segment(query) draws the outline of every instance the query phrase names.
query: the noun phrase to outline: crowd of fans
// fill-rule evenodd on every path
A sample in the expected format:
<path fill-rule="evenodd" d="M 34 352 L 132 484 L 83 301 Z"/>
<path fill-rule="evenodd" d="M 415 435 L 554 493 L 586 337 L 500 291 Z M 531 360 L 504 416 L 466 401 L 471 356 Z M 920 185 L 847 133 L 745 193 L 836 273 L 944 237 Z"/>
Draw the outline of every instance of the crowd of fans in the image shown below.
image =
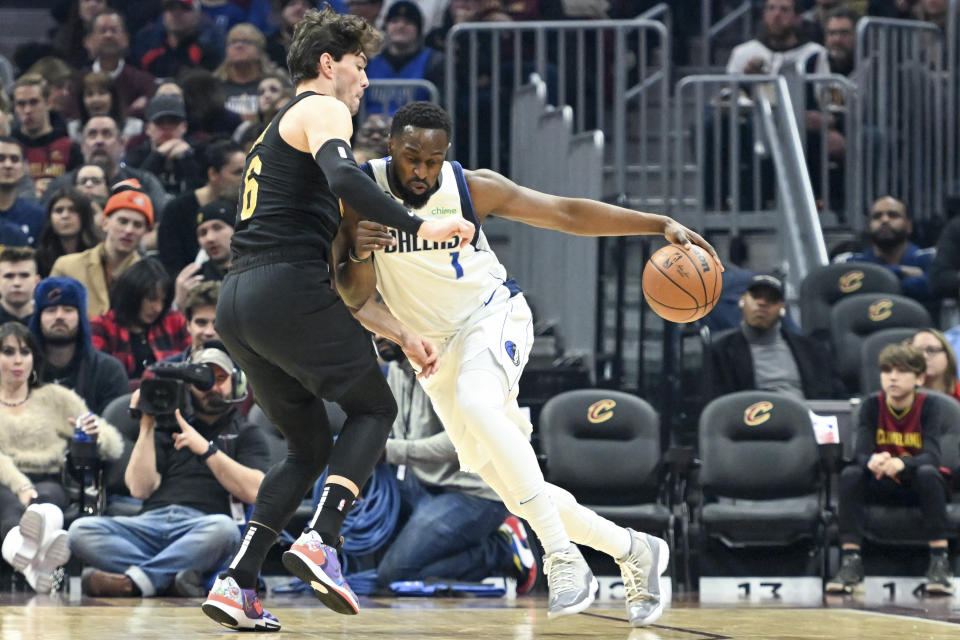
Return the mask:
<path fill-rule="evenodd" d="M 222 403 L 238 384 L 234 365 L 211 345 L 218 284 L 230 267 L 230 245 L 246 152 L 294 91 L 284 60 L 294 24 L 316 4 L 310 0 L 168 0 L 130 3 L 101 0 L 60 0 L 53 11 L 59 25 L 47 41 L 20 46 L 10 60 L 0 55 L 0 294 L 0 528 L 5 558 L 37 591 L 51 588 L 53 571 L 69 557 L 63 514 L 69 503 L 60 479 L 65 449 L 81 432 L 94 440 L 104 461 L 122 458 L 124 441 L 137 443 L 127 484 L 155 516 L 184 500 L 193 518 L 169 527 L 207 541 L 190 549 L 159 546 L 152 554 L 118 549 L 130 532 L 153 521 L 78 520 L 69 533 L 70 546 L 94 568 L 84 578 L 85 591 L 103 595 L 149 595 L 169 590 L 184 595 L 203 593 L 190 569 L 215 570 L 236 539 L 230 504 L 251 501 L 263 472 L 264 447 L 235 409 Z M 631 18 L 654 3 L 641 0 L 448 0 L 334 0 L 333 8 L 360 16 L 384 30 L 384 48 L 365 70 L 371 79 L 429 80 L 443 93 L 446 37 L 454 24 L 539 19 Z M 802 7 L 799 0 L 765 0 L 757 38 L 736 47 L 726 69 L 732 73 L 775 73 L 794 60 L 810 61 L 810 71 L 854 74 L 855 21 L 864 14 L 925 19 L 945 29 L 945 0 L 820 0 Z M 740 303 L 744 311 L 742 330 L 718 346 L 713 378 L 717 394 L 745 388 L 775 388 L 799 396 L 843 396 L 842 382 L 818 374 L 829 357 L 820 346 L 782 330 L 783 290 L 777 280 L 751 281 Z M 135 390 L 151 365 L 164 360 L 209 363 L 219 375 L 213 391 L 192 390 L 201 410 L 189 451 L 157 443 L 159 466 L 146 463 L 141 450 L 154 451 L 152 426 L 125 435 L 101 416 L 111 401 Z M 864 244 L 836 258 L 887 265 L 901 281 L 904 293 L 935 309 L 939 298 L 958 294 L 956 229 L 945 235 L 938 252 L 911 244 L 911 212 L 892 195 L 876 194 Z M 368 97 L 365 120 L 357 123 L 354 149 L 358 162 L 385 154 L 391 115 L 403 102 L 428 95 L 377 90 Z M 960 399 L 956 360 L 947 338 L 931 329 L 913 339 L 927 357 L 927 385 Z M 518 576 L 528 589 L 537 571 L 527 558 L 522 524 L 502 525 L 503 505 L 491 505 L 493 515 L 484 540 L 508 564 L 523 556 Z M 806 113 L 808 128 L 818 130 L 826 117 L 828 159 L 834 164 L 844 153 L 843 125 L 825 109 Z M 221 450 L 235 465 L 224 472 L 205 444 L 229 437 L 243 440 Z M 195 495 L 174 499 L 173 493 L 201 476 Z M 888 368 L 919 362 L 909 353 L 891 359 Z M 387 460 L 408 461 L 397 445 L 387 450 Z M 449 450 L 431 463 L 451 465 Z M 731 358 L 744 362 L 732 375 Z M 179 463 L 192 465 L 184 478 Z M 423 439 L 437 434 L 424 427 Z"/>

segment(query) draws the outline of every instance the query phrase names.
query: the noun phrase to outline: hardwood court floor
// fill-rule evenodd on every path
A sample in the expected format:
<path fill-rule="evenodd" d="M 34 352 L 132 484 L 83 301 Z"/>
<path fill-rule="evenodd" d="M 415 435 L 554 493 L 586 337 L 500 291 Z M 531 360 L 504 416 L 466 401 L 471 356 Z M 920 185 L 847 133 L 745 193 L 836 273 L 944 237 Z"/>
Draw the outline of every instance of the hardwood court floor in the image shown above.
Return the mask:
<path fill-rule="evenodd" d="M 735 607 L 700 608 L 696 603 L 675 602 L 654 626 L 632 630 L 620 602 L 598 602 L 583 614 L 547 621 L 544 597 L 514 599 L 363 599 L 360 616 L 342 616 L 329 611 L 310 596 L 270 598 L 268 607 L 284 625 L 278 640 L 314 639 L 335 640 L 443 640 L 461 638 L 474 640 L 595 639 L 615 640 L 840 639 L 955 640 L 960 637 L 960 624 L 918 617 L 932 613 L 916 609 L 900 608 L 901 615 L 847 608 Z M 200 612 L 197 601 L 181 599 L 140 600 L 34 596 L 0 593 L 0 640 L 111 640 L 115 638 L 146 640 L 178 640 L 182 638 L 228 638 L 237 634 L 213 623 Z M 933 616 L 947 618 L 960 613 L 949 603 Z M 259 639 L 269 634 L 251 634 Z"/>

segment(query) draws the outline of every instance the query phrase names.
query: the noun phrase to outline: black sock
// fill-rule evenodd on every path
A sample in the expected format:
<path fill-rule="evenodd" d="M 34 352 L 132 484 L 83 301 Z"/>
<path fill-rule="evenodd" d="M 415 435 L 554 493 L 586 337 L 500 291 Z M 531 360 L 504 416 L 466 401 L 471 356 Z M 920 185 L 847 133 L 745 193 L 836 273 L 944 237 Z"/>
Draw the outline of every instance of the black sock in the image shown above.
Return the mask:
<path fill-rule="evenodd" d="M 313 529 L 319 533 L 324 543 L 331 546 L 336 546 L 344 520 L 352 507 L 356 499 L 352 492 L 345 486 L 334 483 L 328 483 L 324 487 L 318 506 L 318 513 Z"/>
<path fill-rule="evenodd" d="M 945 557 L 948 551 L 948 547 L 930 547 L 930 554 L 932 558 L 941 557 Z"/>
<path fill-rule="evenodd" d="M 234 578 L 242 589 L 255 589 L 262 564 L 270 548 L 276 540 L 277 534 L 267 527 L 261 524 L 252 522 L 248 525 L 239 550 L 226 574 Z"/>
<path fill-rule="evenodd" d="M 860 554 L 860 548 L 844 548 L 841 550 L 842 556 L 851 556 Z"/>

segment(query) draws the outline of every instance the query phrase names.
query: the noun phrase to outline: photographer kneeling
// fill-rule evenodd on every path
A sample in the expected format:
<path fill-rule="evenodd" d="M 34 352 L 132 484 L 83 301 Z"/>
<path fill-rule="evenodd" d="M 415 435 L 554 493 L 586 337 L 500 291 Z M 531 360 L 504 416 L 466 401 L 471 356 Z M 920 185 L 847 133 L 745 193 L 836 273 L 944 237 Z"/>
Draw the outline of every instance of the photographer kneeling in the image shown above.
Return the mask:
<path fill-rule="evenodd" d="M 244 503 L 253 503 L 266 470 L 267 444 L 259 430 L 246 422 L 234 405 L 245 397 L 242 376 L 220 342 L 210 341 L 186 363 L 153 365 L 152 374 L 131 397 L 131 414 L 139 417 L 140 431 L 124 477 L 132 496 L 144 500 L 139 516 L 89 517 L 76 520 L 69 530 L 71 551 L 89 567 L 83 571 L 83 593 L 98 596 L 151 596 L 167 592 L 181 596 L 203 596 L 206 592 L 204 581 L 228 561 L 240 541 L 240 525 L 244 524 Z"/>

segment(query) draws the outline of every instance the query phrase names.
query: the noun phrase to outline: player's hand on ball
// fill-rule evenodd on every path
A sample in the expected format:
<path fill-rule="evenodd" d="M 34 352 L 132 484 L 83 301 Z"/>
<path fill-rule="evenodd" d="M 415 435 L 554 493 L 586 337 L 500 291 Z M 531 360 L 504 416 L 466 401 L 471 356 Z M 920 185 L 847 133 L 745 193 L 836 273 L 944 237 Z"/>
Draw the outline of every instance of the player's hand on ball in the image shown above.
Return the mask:
<path fill-rule="evenodd" d="M 389 228 L 384 225 L 368 220 L 361 220 L 358 224 L 356 232 L 356 238 L 354 248 L 354 252 L 359 259 L 365 259 L 374 251 L 382 250 L 387 247 L 395 245 L 396 241 L 395 237 L 389 232 Z"/>
<path fill-rule="evenodd" d="M 685 249 L 689 249 L 692 243 L 702 248 L 710 254 L 719 266 L 721 272 L 725 270 L 717 253 L 710 243 L 697 233 L 675 221 L 671 220 L 664 229 L 663 236 L 670 242 L 681 246 Z"/>
<path fill-rule="evenodd" d="M 475 234 L 475 228 L 473 224 L 460 217 L 451 216 L 443 219 L 426 220 L 419 228 L 417 235 L 422 238 L 436 242 L 443 242 L 454 237 L 459 237 L 460 243 L 460 248 L 471 242 Z"/>

